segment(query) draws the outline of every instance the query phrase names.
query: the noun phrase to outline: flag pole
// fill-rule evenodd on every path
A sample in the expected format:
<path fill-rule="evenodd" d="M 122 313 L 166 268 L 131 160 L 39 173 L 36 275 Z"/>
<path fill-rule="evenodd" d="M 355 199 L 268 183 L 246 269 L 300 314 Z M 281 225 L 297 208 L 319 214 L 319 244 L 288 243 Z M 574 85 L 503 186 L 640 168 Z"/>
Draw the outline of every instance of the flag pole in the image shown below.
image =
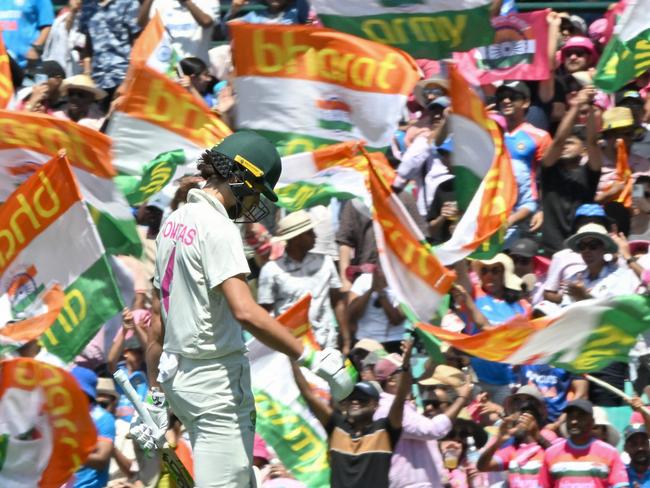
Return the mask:
<path fill-rule="evenodd" d="M 600 379 L 588 374 L 584 374 L 584 377 L 588 380 L 617 395 L 625 400 L 629 400 L 632 398 L 628 394 L 606 382 Z M 641 408 L 646 414 L 650 415 L 650 411 L 645 406 Z"/>

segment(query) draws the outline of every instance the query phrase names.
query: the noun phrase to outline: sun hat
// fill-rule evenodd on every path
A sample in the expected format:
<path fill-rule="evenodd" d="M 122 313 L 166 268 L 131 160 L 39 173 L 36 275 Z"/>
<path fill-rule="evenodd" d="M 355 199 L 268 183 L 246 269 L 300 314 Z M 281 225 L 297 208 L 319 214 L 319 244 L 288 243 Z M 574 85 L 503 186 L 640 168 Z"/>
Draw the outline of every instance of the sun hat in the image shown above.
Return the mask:
<path fill-rule="evenodd" d="M 315 223 L 309 213 L 304 210 L 299 210 L 289 214 L 280 220 L 277 225 L 274 237 L 271 238 L 271 242 L 287 241 L 315 228 Z"/>
<path fill-rule="evenodd" d="M 352 350 L 362 350 L 366 351 L 370 353 L 376 351 L 384 349 L 383 345 L 379 342 L 373 339 L 363 338 L 356 342 L 352 348 Z"/>
<path fill-rule="evenodd" d="M 601 131 L 604 132 L 617 129 L 633 127 L 635 125 L 632 112 L 628 107 L 619 106 L 613 107 L 602 113 L 602 126 Z"/>
<path fill-rule="evenodd" d="M 504 282 L 505 288 L 517 291 L 522 291 L 523 280 L 514 273 L 514 263 L 510 257 L 503 253 L 500 253 L 490 259 L 484 260 L 474 260 L 473 264 L 478 272 L 481 266 L 487 266 L 498 263 L 504 266 Z"/>
<path fill-rule="evenodd" d="M 588 52 L 589 56 L 590 64 L 595 65 L 598 58 L 598 53 L 592 41 L 588 37 L 582 36 L 574 36 L 569 38 L 565 44 L 562 47 L 560 51 L 560 59 L 562 63 L 565 61 L 566 55 L 567 50 L 574 48 L 580 48 L 584 49 Z"/>
<path fill-rule="evenodd" d="M 111 396 L 117 399 L 121 396 L 117 393 L 116 389 L 115 384 L 112 378 L 100 377 L 97 381 L 96 394 L 102 394 Z"/>
<path fill-rule="evenodd" d="M 109 94 L 104 90 L 97 87 L 92 79 L 89 75 L 79 74 L 67 78 L 63 81 L 61 90 L 63 95 L 67 95 L 69 89 L 73 89 L 85 91 L 93 94 L 95 102 L 101 100 Z"/>
<path fill-rule="evenodd" d="M 98 380 L 96 373 L 90 369 L 79 366 L 75 366 L 71 371 L 72 376 L 76 379 L 78 384 L 80 388 L 86 395 L 95 400 Z"/>
<path fill-rule="evenodd" d="M 445 385 L 457 388 L 465 384 L 467 380 L 465 373 L 459 369 L 444 364 L 436 365 L 436 367 L 431 377 L 419 381 L 418 384 L 424 386 Z"/>
<path fill-rule="evenodd" d="M 418 104 L 423 108 L 428 106 L 429 102 L 426 98 L 425 94 L 425 90 L 431 88 L 440 88 L 445 94 L 449 94 L 449 85 L 448 80 L 442 77 L 438 76 L 434 76 L 424 80 L 420 80 L 416 85 L 413 92 L 415 98 Z"/>
<path fill-rule="evenodd" d="M 535 385 L 523 385 L 515 393 L 505 398 L 504 403 L 504 408 L 507 415 L 512 414 L 518 410 L 518 402 L 525 400 L 532 401 L 536 406 L 538 410 L 542 415 L 545 420 L 547 413 L 546 405 L 543 394 Z"/>
<path fill-rule="evenodd" d="M 618 251 L 618 247 L 614 241 L 609 235 L 605 227 L 599 224 L 593 223 L 583 225 L 573 236 L 568 238 L 565 242 L 566 247 L 578 253 L 578 245 L 581 240 L 585 238 L 591 238 L 600 240 L 604 245 L 606 253 L 615 253 Z"/>

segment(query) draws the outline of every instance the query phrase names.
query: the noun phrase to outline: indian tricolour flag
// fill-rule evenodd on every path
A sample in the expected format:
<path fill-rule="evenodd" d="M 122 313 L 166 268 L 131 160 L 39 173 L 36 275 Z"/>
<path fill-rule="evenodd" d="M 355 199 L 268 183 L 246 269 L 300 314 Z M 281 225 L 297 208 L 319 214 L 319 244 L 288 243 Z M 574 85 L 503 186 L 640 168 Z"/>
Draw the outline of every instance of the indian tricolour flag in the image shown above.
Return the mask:
<path fill-rule="evenodd" d="M 3 41 L 2 36 L 0 36 L 0 108 L 6 108 L 13 97 L 14 92 L 14 88 L 11 73 L 10 61 Z"/>
<path fill-rule="evenodd" d="M 614 34 L 606 46 L 597 66 L 597 70 L 594 80 L 595 85 L 607 92 L 615 92 L 626 84 L 650 69 L 650 0 L 629 0 L 625 9 L 614 29 Z"/>
<path fill-rule="evenodd" d="M 441 59 L 448 56 L 453 52 L 466 51 L 471 48 L 488 44 L 492 38 L 494 30 L 490 24 L 492 0 L 313 0 L 311 4 L 318 14 L 319 18 L 325 26 L 344 32 L 401 49 L 418 58 Z"/>
<path fill-rule="evenodd" d="M 630 349 L 636 344 L 638 335 L 650 329 L 650 297 L 641 294 L 580 301 L 566 308 L 557 316 L 530 320 L 522 316 L 518 316 L 504 324 L 472 336 L 447 331 L 429 324 L 418 324 L 418 328 L 434 335 L 454 347 L 470 354 L 487 360 L 512 364 L 551 364 L 576 373 L 599 371 L 613 361 L 627 362 Z"/>
<path fill-rule="evenodd" d="M 323 145 L 348 140 L 365 140 L 369 148 L 384 148 L 389 146 L 402 114 L 403 107 L 419 76 L 414 60 L 402 51 L 333 30 L 296 25 L 257 25 L 242 23 L 234 23 L 229 27 L 233 38 L 233 62 L 236 70 L 235 89 L 237 94 L 236 117 L 238 127 L 256 130 L 271 139 L 284 155 L 311 151 Z"/>
<path fill-rule="evenodd" d="M 89 204 L 90 210 L 107 252 L 114 254 L 128 254 L 139 256 L 143 250 L 131 210 L 122 194 L 116 187 L 112 178 L 116 174 L 111 161 L 111 139 L 99 132 L 67 120 L 41 114 L 0 110 L 0 122 L 2 133 L 0 140 L 0 201 L 4 201 L 21 183 L 43 164 L 64 151 L 72 167 L 85 201 Z"/>
<path fill-rule="evenodd" d="M 131 51 L 130 61 L 132 65 L 145 65 L 160 72 L 171 76 L 175 74 L 177 64 L 180 59 L 178 55 L 173 48 L 171 38 L 166 30 L 159 13 L 156 11 L 155 15 L 151 18 L 135 42 Z"/>
<path fill-rule="evenodd" d="M 461 202 L 470 202 L 449 240 L 436 248 L 436 255 L 445 265 L 450 265 L 477 251 L 481 251 L 481 245 L 498 253 L 498 246 L 489 246 L 489 239 L 500 231 L 501 243 L 505 232 L 507 219 L 517 199 L 517 187 L 510 158 L 504 145 L 503 138 L 495 122 L 488 118 L 484 105 L 478 96 L 469 86 L 456 67 L 450 64 L 449 71 L 452 105 L 451 123 L 453 140 L 455 141 L 453 158 L 454 186 L 459 204 L 462 209 Z"/>
<path fill-rule="evenodd" d="M 52 283 L 58 283 L 64 291 L 65 297 L 63 308 L 56 321 L 41 338 L 45 347 L 65 361 L 71 361 L 95 335 L 104 322 L 120 311 L 124 307 L 103 246 L 72 170 L 65 157 L 57 157 L 41 167 L 24 182 L 0 207 L 0 232 L 5 244 L 0 251 L 0 295 L 6 295 L 16 316 L 21 308 Z"/>
<path fill-rule="evenodd" d="M 374 170 L 374 163 L 370 163 L 369 181 L 374 208 L 373 225 L 380 262 L 388 283 L 408 315 L 422 321 L 429 321 L 435 314 L 443 298 L 449 291 L 456 278 L 455 272 L 450 271 L 441 264 L 427 244 L 425 237 L 415 223 L 399 199 L 379 173 Z"/>
<path fill-rule="evenodd" d="M 107 133 L 113 140 L 112 150 L 114 167 L 123 174 L 141 176 L 144 164 L 153 160 L 162 153 L 183 149 L 187 162 L 192 162 L 205 150 L 212 147 L 232 132 L 202 101 L 197 99 L 188 91 L 161 73 L 145 65 L 135 65 L 130 68 L 126 83 L 124 96 L 119 106 L 112 116 Z M 195 166 L 187 171 L 195 172 Z"/>
<path fill-rule="evenodd" d="M 314 151 L 295 154 L 282 158 L 283 170 L 275 192 L 279 196 L 278 205 L 291 211 L 307 208 L 318 205 L 327 205 L 333 197 L 342 200 L 358 198 L 370 208 L 371 204 L 367 181 L 369 168 L 368 159 L 360 152 L 363 145 L 360 141 L 349 141 L 324 147 Z M 375 162 L 378 169 L 386 179 L 392 182 L 395 173 L 381 153 L 371 153 L 369 157 Z"/>

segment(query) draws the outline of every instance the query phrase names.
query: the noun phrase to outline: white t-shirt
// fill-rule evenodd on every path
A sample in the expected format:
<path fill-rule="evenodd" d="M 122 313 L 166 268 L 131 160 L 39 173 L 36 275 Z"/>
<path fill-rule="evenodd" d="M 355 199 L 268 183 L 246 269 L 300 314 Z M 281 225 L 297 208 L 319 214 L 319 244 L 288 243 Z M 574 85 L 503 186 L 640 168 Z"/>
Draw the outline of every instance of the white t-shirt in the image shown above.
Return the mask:
<path fill-rule="evenodd" d="M 359 339 L 366 338 L 375 340 L 379 342 L 384 342 L 400 340 L 403 338 L 406 321 L 399 325 L 392 325 L 381 306 L 377 307 L 373 305 L 378 298 L 378 292 L 372 291 L 368 304 L 363 314 L 357 322 L 357 330 L 356 337 Z M 363 273 L 357 277 L 351 288 L 351 292 L 359 297 L 372 288 L 372 273 Z M 385 289 L 387 297 L 393 306 L 397 306 L 399 302 L 390 288 Z"/>
<path fill-rule="evenodd" d="M 160 292 L 162 314 L 165 324 L 164 351 L 195 359 L 207 359 L 221 357 L 237 351 L 246 351 L 240 324 L 235 320 L 225 297 L 217 286 L 230 277 L 251 272 L 244 254 L 239 228 L 229 219 L 225 209 L 219 201 L 202 190 L 194 189 L 188 193 L 187 203 L 169 215 L 162 225 L 156 241 L 157 249 L 154 285 Z"/>
<path fill-rule="evenodd" d="M 309 292 L 312 296 L 309 317 L 315 338 L 322 347 L 336 347 L 337 325 L 330 301 L 330 289 L 338 289 L 342 286 L 334 262 L 330 256 L 308 253 L 301 263 L 294 261 L 286 254 L 277 260 L 267 262 L 261 269 L 258 281 L 258 303 L 265 305 L 273 305 L 274 314 L 278 316 Z"/>
<path fill-rule="evenodd" d="M 209 64 L 208 50 L 210 49 L 211 37 L 213 27 L 203 28 L 198 24 L 187 7 L 181 5 L 178 0 L 154 0 L 150 12 L 150 17 L 154 16 L 157 10 L 160 14 L 162 22 L 172 39 L 172 46 L 181 59 L 190 56 L 197 57 Z M 216 22 L 219 17 L 219 0 L 194 0 L 194 4 Z"/>

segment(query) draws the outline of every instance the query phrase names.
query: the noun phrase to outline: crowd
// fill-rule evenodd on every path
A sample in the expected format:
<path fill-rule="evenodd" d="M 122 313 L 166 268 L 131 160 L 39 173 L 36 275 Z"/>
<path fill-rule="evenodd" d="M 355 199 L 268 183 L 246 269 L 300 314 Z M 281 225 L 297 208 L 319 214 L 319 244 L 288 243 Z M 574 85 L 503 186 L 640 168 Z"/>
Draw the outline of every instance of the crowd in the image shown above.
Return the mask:
<path fill-rule="evenodd" d="M 309 320 L 318 345 L 337 348 L 352 361 L 360 376 L 352 394 L 341 402 L 325 402 L 294 363 L 292 379 L 328 438 L 332 487 L 427 487 L 480 488 L 503 483 L 514 488 L 650 487 L 650 401 L 650 337 L 640 336 L 626 361 L 619 359 L 592 375 L 631 395 L 626 399 L 554 365 L 509 365 L 474 357 L 442 344 L 443 361 L 428 359 L 421 343 L 411 340 L 410 325 L 381 267 L 370 209 L 358 198 L 288 213 L 276 207 L 262 222 L 239 225 L 251 273 L 247 280 L 260 305 L 277 317 L 310 292 Z M 650 279 L 650 69 L 615 93 L 606 93 L 593 86 L 594 69 L 610 35 L 602 16 L 587 23 L 579 15 L 550 12 L 551 69 L 546 80 L 531 82 L 513 80 L 477 87 L 504 138 L 517 182 L 517 201 L 507 221 L 502 251 L 488 259 L 465 260 L 453 266 L 458 278 L 450 294 L 450 307 L 438 324 L 444 329 L 473 335 L 494 328 L 519 314 L 534 318 L 554 315 L 579 300 L 645 293 Z M 0 26 L 10 61 L 15 94 L 9 110 L 50 114 L 104 133 L 118 104 L 134 40 L 154 14 L 160 14 L 178 57 L 176 81 L 236 129 L 236 95 L 227 43 L 213 48 L 213 37 L 228 37 L 228 22 L 318 24 L 318 17 L 303 0 L 268 0 L 258 9 L 247 9 L 246 0 L 234 0 L 222 16 L 218 0 L 72 0 L 55 15 L 50 0 L 10 0 L 0 3 Z M 198 192 L 203 182 L 199 176 L 182 179 L 173 200 L 158 197 L 134 209 L 145 252 L 141 258 L 119 256 L 123 295 L 129 298 L 116 336 L 107 342 L 103 330 L 72 364 L 65 365 L 34 341 L 22 346 L 20 354 L 69 368 L 89 399 L 99 439 L 95 451 L 66 486 L 78 488 L 175 486 L 159 457 L 148 455 L 128 435 L 135 408 L 111 378 L 121 368 L 144 401 L 151 383 L 145 359 L 150 323 L 157 319 L 151 296 L 158 231 L 169 213 L 184 205 L 189 192 Z M 454 187 L 460 176 L 453 172 L 454 137 L 450 122 L 450 84 L 435 61 L 419 59 L 422 76 L 404 109 L 404 117 L 386 155 L 397 172 L 392 188 L 432 246 L 449 240 L 462 213 Z M 256 434 L 253 461 L 258 487 L 305 487 L 278 457 L 270 441 Z M 182 422 L 171 412 L 166 440 L 192 473 L 192 450 Z M 627 155 L 634 182 L 629 203 L 619 198 L 627 188 L 616 167 L 622 150 Z"/>

